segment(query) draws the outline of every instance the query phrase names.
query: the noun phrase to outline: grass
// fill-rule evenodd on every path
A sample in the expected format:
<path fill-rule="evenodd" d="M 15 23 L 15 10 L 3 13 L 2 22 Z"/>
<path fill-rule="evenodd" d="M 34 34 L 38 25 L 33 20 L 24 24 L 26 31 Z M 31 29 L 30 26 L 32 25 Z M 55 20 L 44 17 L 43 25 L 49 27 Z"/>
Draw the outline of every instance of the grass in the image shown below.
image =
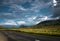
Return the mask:
<path fill-rule="evenodd" d="M 56 36 L 60 36 L 60 25 L 51 25 L 49 26 L 37 26 L 25 27 L 21 28 L 23 27 L 19 28 L 4 28 L 0 27 L 0 30 L 11 30 L 12 31 L 13 30 L 14 31 L 26 33 L 39 35 L 51 35 Z"/>
<path fill-rule="evenodd" d="M 13 29 L 15 28 L 9 30 L 12 30 L 19 31 L 32 34 L 41 35 L 53 35 L 60 36 L 60 26 L 56 25 L 58 26 L 48 26 L 38 27 L 40 28 L 36 27 L 33 26 L 33 27 L 22 28 L 18 28 L 16 29 L 17 28 Z"/>

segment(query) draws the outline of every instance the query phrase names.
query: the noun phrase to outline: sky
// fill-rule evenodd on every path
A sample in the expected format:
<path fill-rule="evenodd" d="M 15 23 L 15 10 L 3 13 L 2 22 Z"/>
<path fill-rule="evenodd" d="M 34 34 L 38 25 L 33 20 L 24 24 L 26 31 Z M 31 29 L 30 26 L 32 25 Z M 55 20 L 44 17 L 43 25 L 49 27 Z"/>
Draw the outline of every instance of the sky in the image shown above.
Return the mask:
<path fill-rule="evenodd" d="M 59 14 L 60 13 L 59 10 L 60 10 L 59 8 L 59 3 L 60 1 L 59 0 L 0 0 L 0 25 L 16 25 L 17 26 L 25 25 L 25 26 L 31 26 L 31 25 L 35 25 L 41 22 L 46 20 L 51 20 L 51 19 L 59 19 L 60 16 L 60 14 Z M 59 12 L 59 13 L 58 13 Z"/>

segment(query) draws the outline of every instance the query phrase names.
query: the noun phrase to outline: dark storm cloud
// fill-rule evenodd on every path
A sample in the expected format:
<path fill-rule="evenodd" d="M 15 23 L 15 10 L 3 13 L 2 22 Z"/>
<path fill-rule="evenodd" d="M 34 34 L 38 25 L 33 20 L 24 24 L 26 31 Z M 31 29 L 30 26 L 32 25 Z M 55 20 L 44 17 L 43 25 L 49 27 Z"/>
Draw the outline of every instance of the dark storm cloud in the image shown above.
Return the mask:
<path fill-rule="evenodd" d="M 54 5 L 53 12 L 53 16 L 51 17 L 60 17 L 60 0 L 55 0 L 57 1 L 57 5 L 55 7 Z"/>
<path fill-rule="evenodd" d="M 56 0 L 56 1 L 60 1 L 60 0 Z"/>
<path fill-rule="evenodd" d="M 60 17 L 60 8 L 55 8 L 54 11 L 53 17 Z"/>

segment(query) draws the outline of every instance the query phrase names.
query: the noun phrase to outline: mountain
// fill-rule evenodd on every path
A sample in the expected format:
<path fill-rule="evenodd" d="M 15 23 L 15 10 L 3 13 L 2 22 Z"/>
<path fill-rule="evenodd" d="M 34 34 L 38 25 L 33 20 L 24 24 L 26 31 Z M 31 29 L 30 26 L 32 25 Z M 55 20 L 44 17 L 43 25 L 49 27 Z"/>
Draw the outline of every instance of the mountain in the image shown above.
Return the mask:
<path fill-rule="evenodd" d="M 37 25 L 41 24 L 42 25 L 60 25 L 60 19 L 56 19 L 58 20 L 47 20 L 40 23 Z"/>
<path fill-rule="evenodd" d="M 48 28 L 46 27 L 50 28 L 54 27 L 52 28 L 59 27 L 60 29 L 60 19 L 56 19 L 58 20 L 47 20 L 39 23 L 39 24 L 32 26 L 28 27 L 30 28 L 34 28 L 32 29 L 37 28 Z"/>

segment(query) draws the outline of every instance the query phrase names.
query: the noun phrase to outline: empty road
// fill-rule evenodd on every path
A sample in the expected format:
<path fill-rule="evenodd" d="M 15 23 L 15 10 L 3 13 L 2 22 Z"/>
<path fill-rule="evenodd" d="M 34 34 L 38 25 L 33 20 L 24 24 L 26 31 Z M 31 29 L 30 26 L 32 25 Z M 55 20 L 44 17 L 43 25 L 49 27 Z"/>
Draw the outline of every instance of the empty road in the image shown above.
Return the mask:
<path fill-rule="evenodd" d="M 36 35 L 32 35 L 20 32 L 10 31 L 8 31 L 0 30 L 0 41 L 60 41 L 60 37 L 52 36 L 48 36 Z"/>

